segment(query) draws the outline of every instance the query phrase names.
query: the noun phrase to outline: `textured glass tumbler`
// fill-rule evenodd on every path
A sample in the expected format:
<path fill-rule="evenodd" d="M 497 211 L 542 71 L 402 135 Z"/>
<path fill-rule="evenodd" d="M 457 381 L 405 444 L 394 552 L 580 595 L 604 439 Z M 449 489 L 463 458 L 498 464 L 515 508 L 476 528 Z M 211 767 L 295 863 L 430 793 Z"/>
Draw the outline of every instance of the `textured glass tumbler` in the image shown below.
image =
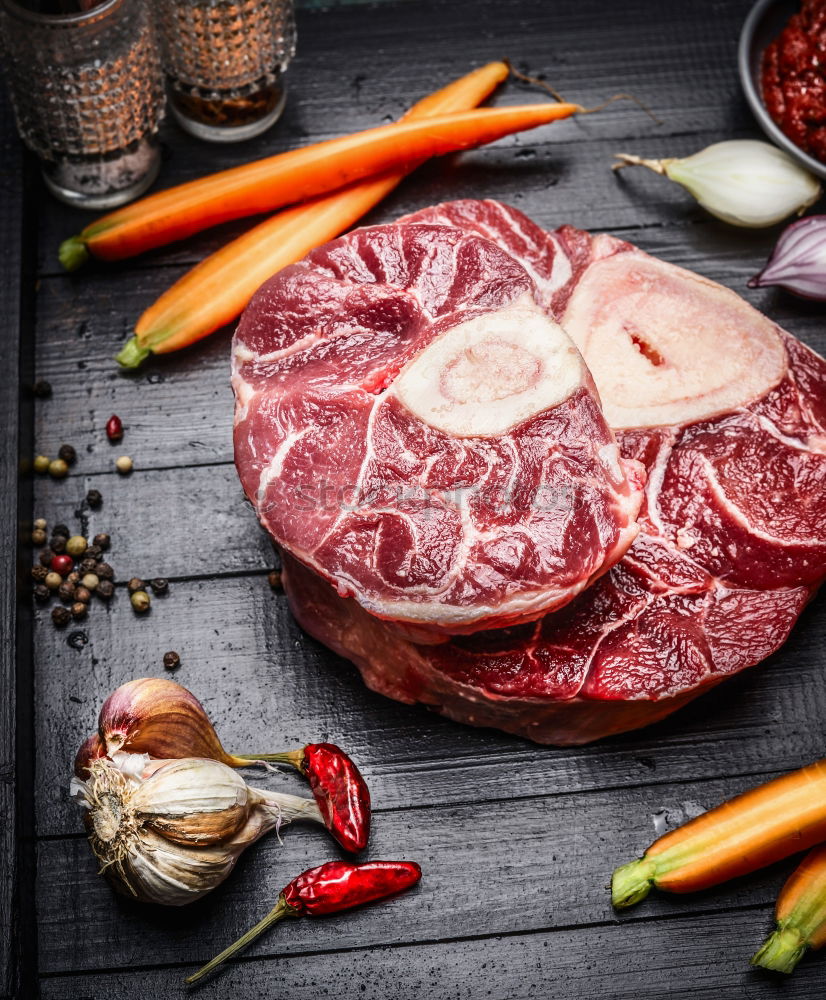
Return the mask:
<path fill-rule="evenodd" d="M 176 119 L 185 130 L 202 139 L 223 142 L 240 141 L 262 133 L 276 121 L 282 112 L 286 95 L 282 77 L 295 50 L 295 26 L 292 0 L 153 0 L 160 33 L 169 105 Z"/>
<path fill-rule="evenodd" d="M 21 139 L 40 159 L 47 187 L 61 200 L 84 207 L 104 209 L 120 205 L 144 192 L 157 176 L 160 160 L 156 134 L 164 103 L 163 81 L 151 14 L 144 0 L 106 0 L 95 5 L 89 0 L 50 6 L 75 13 L 45 14 L 33 9 L 45 5 L 11 0 L 0 0 L 0 40 L 3 66 Z"/>

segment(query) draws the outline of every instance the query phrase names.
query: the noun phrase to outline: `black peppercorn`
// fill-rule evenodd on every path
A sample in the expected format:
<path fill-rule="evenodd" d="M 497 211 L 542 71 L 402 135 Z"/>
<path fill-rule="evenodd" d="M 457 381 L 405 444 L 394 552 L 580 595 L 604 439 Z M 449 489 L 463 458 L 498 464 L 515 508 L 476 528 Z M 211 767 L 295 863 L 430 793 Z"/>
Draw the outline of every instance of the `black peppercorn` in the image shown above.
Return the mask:
<path fill-rule="evenodd" d="M 51 591 L 42 583 L 38 583 L 33 589 L 34 596 L 37 601 L 42 603 L 50 599 Z"/>
<path fill-rule="evenodd" d="M 50 548 L 46 548 L 41 551 L 39 555 L 39 563 L 45 567 L 50 567 L 51 561 L 55 554 Z"/>
<path fill-rule="evenodd" d="M 66 547 L 67 537 L 60 535 L 54 535 L 50 541 L 50 547 L 55 554 L 61 554 L 65 552 Z"/>
<path fill-rule="evenodd" d="M 63 444 L 60 448 L 57 456 L 69 465 L 73 465 L 77 461 L 77 456 L 75 448 L 68 444 Z"/>
<path fill-rule="evenodd" d="M 145 582 L 139 578 L 131 578 L 128 582 L 128 590 L 130 595 L 136 592 L 145 590 Z"/>
<path fill-rule="evenodd" d="M 167 593 L 168 589 L 168 581 L 164 578 L 156 578 L 149 582 L 152 590 L 155 595 L 162 595 Z"/>
<path fill-rule="evenodd" d="M 88 605 L 81 602 L 75 602 L 71 608 L 71 615 L 76 620 L 80 620 L 86 617 L 88 609 Z"/>
<path fill-rule="evenodd" d="M 101 551 L 107 551 L 110 546 L 110 536 L 105 533 L 99 533 L 93 537 L 93 545 L 99 547 Z"/>
<path fill-rule="evenodd" d="M 97 568 L 97 559 L 86 557 L 79 564 L 79 570 L 82 576 L 89 573 L 95 573 Z"/>
<path fill-rule="evenodd" d="M 114 572 L 112 566 L 104 562 L 99 562 L 96 567 L 95 572 L 99 579 L 104 580 L 108 580 L 110 581 L 114 579 Z"/>
<path fill-rule="evenodd" d="M 75 589 L 74 596 L 76 601 L 83 603 L 88 603 L 91 599 L 91 592 L 87 587 L 80 585 Z"/>
<path fill-rule="evenodd" d="M 59 627 L 65 627 L 71 619 L 71 613 L 68 608 L 58 605 L 52 609 L 52 619 L 55 625 Z"/>
<path fill-rule="evenodd" d="M 282 587 L 281 574 L 278 570 L 273 570 L 268 575 L 268 583 L 273 590 L 280 590 Z"/>
<path fill-rule="evenodd" d="M 165 669 L 170 670 L 176 670 L 180 665 L 180 655 L 175 651 L 167 651 L 163 657 L 163 664 Z"/>
<path fill-rule="evenodd" d="M 32 532 L 30 539 L 33 545 L 37 546 L 44 545 L 47 540 L 47 535 L 45 531 L 36 527 Z"/>
<path fill-rule="evenodd" d="M 102 551 L 100 547 L 96 545 L 92 544 L 87 546 L 84 555 L 89 558 L 96 560 L 100 559 L 102 555 Z"/>
<path fill-rule="evenodd" d="M 86 501 L 90 508 L 95 509 L 99 508 L 102 504 L 102 495 L 97 489 L 90 489 L 86 495 Z"/>
<path fill-rule="evenodd" d="M 54 526 L 52 530 L 52 536 L 62 535 L 67 541 L 71 534 L 69 528 L 64 524 L 61 523 Z"/>
<path fill-rule="evenodd" d="M 32 567 L 31 572 L 31 576 L 37 583 L 41 583 L 45 580 L 48 570 L 45 565 L 39 564 Z"/>
<path fill-rule="evenodd" d="M 109 579 L 101 579 L 96 589 L 96 594 L 104 600 L 107 601 L 114 595 L 114 585 Z"/>
<path fill-rule="evenodd" d="M 80 575 L 77 571 L 73 571 L 68 574 L 66 578 L 66 582 L 70 583 L 76 586 L 80 580 Z"/>
<path fill-rule="evenodd" d="M 67 603 L 71 603 L 75 598 L 75 586 L 65 581 L 58 587 L 58 595 L 61 600 Z"/>
<path fill-rule="evenodd" d="M 35 397 L 44 399 L 46 398 L 50 398 L 52 394 L 52 389 L 51 384 L 46 380 L 42 379 L 35 382 L 33 386 L 33 392 Z"/>

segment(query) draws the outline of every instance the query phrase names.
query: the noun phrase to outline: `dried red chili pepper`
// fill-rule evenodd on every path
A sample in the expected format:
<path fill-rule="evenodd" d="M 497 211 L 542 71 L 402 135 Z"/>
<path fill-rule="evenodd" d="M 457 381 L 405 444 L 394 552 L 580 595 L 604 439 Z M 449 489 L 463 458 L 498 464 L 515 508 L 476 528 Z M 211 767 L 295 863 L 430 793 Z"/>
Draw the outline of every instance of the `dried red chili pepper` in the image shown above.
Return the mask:
<path fill-rule="evenodd" d="M 245 948 L 270 927 L 284 918 L 306 915 L 320 916 L 352 908 L 404 891 L 418 882 L 421 877 L 421 868 L 417 863 L 404 861 L 374 861 L 358 864 L 339 861 L 332 861 L 304 872 L 291 881 L 280 893 L 276 905 L 269 914 L 234 943 L 184 981 L 188 984 L 196 983 Z"/>
<path fill-rule="evenodd" d="M 367 846 L 370 829 L 370 795 L 366 782 L 351 758 L 336 745 L 330 743 L 308 744 L 302 749 L 277 754 L 249 756 L 249 760 L 288 763 L 307 778 L 328 830 L 347 852 L 358 853 Z"/>

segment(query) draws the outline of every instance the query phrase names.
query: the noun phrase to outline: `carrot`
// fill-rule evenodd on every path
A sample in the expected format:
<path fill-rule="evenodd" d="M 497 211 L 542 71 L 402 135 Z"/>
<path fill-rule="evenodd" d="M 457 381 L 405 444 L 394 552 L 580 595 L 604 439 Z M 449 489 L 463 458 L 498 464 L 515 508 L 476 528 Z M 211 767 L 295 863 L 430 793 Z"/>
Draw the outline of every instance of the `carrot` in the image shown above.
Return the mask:
<path fill-rule="evenodd" d="M 464 111 L 387 125 L 311 145 L 204 177 L 151 195 L 103 217 L 60 245 L 60 261 L 70 270 L 79 266 L 90 252 L 103 260 L 119 260 L 180 239 L 227 220 L 273 210 L 341 187 L 356 180 L 390 170 L 406 170 L 422 159 L 492 142 L 504 136 L 562 119 L 584 109 L 575 104 L 544 103 L 531 105 Z"/>
<path fill-rule="evenodd" d="M 124 367 L 136 367 L 151 353 L 166 353 L 193 343 L 235 319 L 263 281 L 282 268 L 300 259 L 316 246 L 334 238 L 348 229 L 393 189 L 406 175 L 402 172 L 394 172 L 354 184 L 331 195 L 322 196 L 275 215 L 199 263 L 165 292 L 143 313 L 135 327 L 135 334 L 116 357 Z M 418 101 L 404 117 L 411 120 L 474 107 L 488 96 L 508 75 L 508 65 L 502 62 L 491 62 Z"/>
<path fill-rule="evenodd" d="M 826 844 L 810 852 L 784 885 L 778 898 L 775 912 L 777 928 L 752 958 L 753 965 L 780 972 L 791 973 L 807 948 L 816 949 L 826 946 Z"/>
<path fill-rule="evenodd" d="M 647 896 L 652 885 L 669 892 L 689 892 L 706 888 L 755 870 L 826 840 L 826 760 L 821 760 L 749 791 L 692 820 L 683 826 L 666 834 L 649 847 L 642 858 L 618 868 L 612 877 L 612 900 L 615 907 L 624 908 L 635 904 Z"/>

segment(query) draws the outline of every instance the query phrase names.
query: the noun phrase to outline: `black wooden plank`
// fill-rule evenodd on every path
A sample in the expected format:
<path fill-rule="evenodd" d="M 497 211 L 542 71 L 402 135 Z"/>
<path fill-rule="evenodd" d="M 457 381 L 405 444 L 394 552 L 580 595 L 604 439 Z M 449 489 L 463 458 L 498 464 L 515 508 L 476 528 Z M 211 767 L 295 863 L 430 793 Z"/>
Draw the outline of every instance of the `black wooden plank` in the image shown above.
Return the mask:
<path fill-rule="evenodd" d="M 452 894 L 433 901 L 443 923 L 445 940 L 434 944 L 388 947 L 328 953 L 321 963 L 316 953 L 280 957 L 278 931 L 259 945 L 260 953 L 275 956 L 270 962 L 259 959 L 240 961 L 200 988 L 197 995 L 205 1000 L 222 1000 L 226 997 L 288 997 L 292 1000 L 316 1000 L 319 996 L 364 998 L 368 1000 L 417 1000 L 422 997 L 455 1000 L 482 998 L 489 1000 L 665 1000 L 760 1000 L 781 995 L 787 1000 L 807 1000 L 822 996 L 822 966 L 817 957 L 804 961 L 792 977 L 782 983 L 748 966 L 753 947 L 768 930 L 767 913 L 761 909 L 642 924 L 624 921 L 612 926 L 511 935 L 465 941 L 452 941 L 451 920 L 454 898 Z M 194 965 L 152 972 L 111 969 L 99 975 L 47 978 L 42 981 L 43 1000 L 85 1000 L 104 996 L 109 1000 L 147 1000 L 154 997 L 183 995 L 182 978 L 195 969 Z M 306 921 L 301 928 L 308 943 L 313 940 L 318 924 Z M 381 907 L 388 922 L 392 921 L 399 901 Z M 547 906 L 554 906 L 552 891 Z"/>
<path fill-rule="evenodd" d="M 355 669 L 303 634 L 291 618 L 283 595 L 274 595 L 262 577 L 173 584 L 168 598 L 156 600 L 147 619 L 134 615 L 122 590 L 108 610 L 95 602 L 87 622 L 58 632 L 43 611 L 38 612 L 37 657 L 38 830 L 42 834 L 63 834 L 80 830 L 75 806 L 67 800 L 66 789 L 75 750 L 94 727 L 101 701 L 114 687 L 136 676 L 164 676 L 161 661 L 164 651 L 177 649 L 184 664 L 174 676 L 202 699 L 226 745 L 236 752 L 265 752 L 324 738 L 343 744 L 363 768 L 381 808 L 457 803 L 602 788 L 791 769 L 822 755 L 822 720 L 826 713 L 826 682 L 819 645 L 826 623 L 826 606 L 822 600 L 809 609 L 788 643 L 770 663 L 728 683 L 653 728 L 580 748 L 541 748 L 518 738 L 448 722 L 419 707 L 404 706 L 365 690 Z M 77 632 L 88 639 L 88 645 L 69 644 Z"/>

